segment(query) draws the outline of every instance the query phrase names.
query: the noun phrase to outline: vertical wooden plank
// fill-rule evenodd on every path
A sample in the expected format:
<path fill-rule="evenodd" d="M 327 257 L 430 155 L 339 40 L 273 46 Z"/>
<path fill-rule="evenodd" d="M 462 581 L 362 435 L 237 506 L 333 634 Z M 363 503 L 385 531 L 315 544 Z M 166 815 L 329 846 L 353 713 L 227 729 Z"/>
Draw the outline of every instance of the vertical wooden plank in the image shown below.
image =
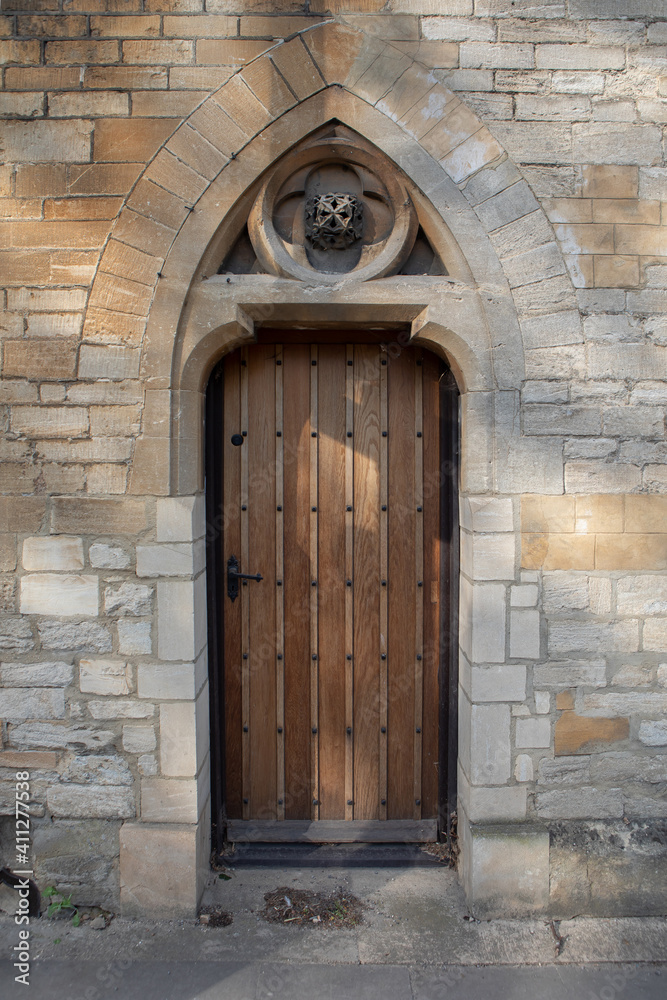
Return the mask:
<path fill-rule="evenodd" d="M 249 794 L 251 818 L 275 819 L 277 795 L 276 780 L 276 612 L 275 456 L 275 347 L 255 345 L 248 353 L 248 434 L 246 444 L 248 451 L 248 561 L 241 567 L 243 572 L 262 573 L 262 582 L 249 581 L 240 589 L 246 592 L 250 611 L 250 646 L 249 651 L 250 681 L 250 785 Z"/>
<path fill-rule="evenodd" d="M 379 618 L 379 498 L 380 407 L 378 349 L 374 346 L 359 345 L 355 348 L 354 369 L 354 441 L 355 447 L 354 470 L 354 731 L 355 819 L 377 819 L 379 815 L 378 791 L 379 773 L 378 737 L 379 731 L 379 651 L 380 641 Z"/>
<path fill-rule="evenodd" d="M 438 813 L 439 739 L 438 707 L 441 695 L 438 680 L 440 656 L 440 603 L 442 599 L 440 572 L 441 561 L 440 516 L 440 494 L 443 477 L 449 475 L 452 471 L 441 467 L 439 381 L 441 365 L 435 355 L 425 352 L 423 359 L 423 424 L 424 572 L 423 702 L 424 708 L 422 726 L 422 818 L 436 818 Z"/>
<path fill-rule="evenodd" d="M 421 819 L 422 735 L 423 675 L 423 614 L 424 594 L 423 579 L 424 559 L 423 554 L 424 540 L 423 507 L 423 404 L 422 382 L 423 362 L 421 349 L 419 350 L 414 370 L 414 398 L 415 464 L 415 498 L 417 505 L 414 542 L 415 552 L 415 573 L 417 581 L 415 596 L 415 616 L 414 631 L 415 635 L 414 680 L 414 744 L 413 771 L 414 819 Z"/>
<path fill-rule="evenodd" d="M 250 705 L 251 701 L 250 682 L 250 607 L 247 590 L 241 587 L 238 600 L 241 606 L 242 632 L 242 705 L 243 759 L 242 763 L 243 807 L 243 818 L 247 820 L 250 816 L 251 755 L 250 730 Z M 249 552 L 248 505 L 249 480 L 248 442 L 247 438 L 248 418 L 248 348 L 243 348 L 241 352 L 240 368 L 241 424 L 244 442 L 241 448 L 241 478 L 240 511 L 241 549 L 240 564 L 242 568 L 248 565 Z"/>
<path fill-rule="evenodd" d="M 242 604 L 239 600 L 232 602 L 227 595 L 226 567 L 228 558 L 233 555 L 239 558 L 241 554 L 241 448 L 231 444 L 231 435 L 241 432 L 240 352 L 235 352 L 225 360 L 224 369 L 223 423 L 219 458 L 223 463 L 223 500 L 219 530 L 223 531 L 222 559 L 220 568 L 219 599 L 224 605 L 224 657 L 225 805 L 227 818 L 242 818 L 243 751 L 242 740 L 243 713 L 242 684 Z"/>
<path fill-rule="evenodd" d="M 319 641 L 318 647 L 319 719 L 319 819 L 342 819 L 345 814 L 345 711 L 345 609 L 346 603 L 345 562 L 346 514 L 345 507 L 346 419 L 346 354 L 344 345 L 320 345 L 318 357 L 318 522 L 318 619 Z"/>
<path fill-rule="evenodd" d="M 310 704 L 310 601 L 311 597 L 309 540 L 310 510 L 310 346 L 302 344 L 288 344 L 283 347 L 283 393 L 287 404 L 284 408 L 283 421 L 284 552 L 285 556 L 283 583 L 285 625 L 284 642 L 285 706 L 285 819 L 305 820 L 311 817 Z"/>
<path fill-rule="evenodd" d="M 345 691 L 345 724 L 346 732 L 345 755 L 345 820 L 354 819 L 354 666 L 353 662 L 354 642 L 354 590 L 352 585 L 354 574 L 354 375 L 354 346 L 350 344 L 346 346 L 345 389 L 345 511 L 345 575 L 346 579 L 345 596 L 345 652 L 346 658 Z"/>
<path fill-rule="evenodd" d="M 276 585 L 276 756 L 277 819 L 285 819 L 285 754 L 284 729 L 285 723 L 284 700 L 284 588 Z M 276 559 L 276 581 L 284 579 L 284 537 L 283 529 L 284 483 L 283 410 L 283 353 L 281 345 L 276 345 L 275 354 L 275 418 L 276 440 L 276 513 L 275 517 Z"/>
<path fill-rule="evenodd" d="M 311 352 L 310 401 L 311 405 L 310 418 L 311 437 L 310 452 L 310 495 L 311 511 L 309 541 L 311 587 L 310 610 L 310 641 L 311 663 L 310 694 L 311 724 L 311 819 L 316 820 L 320 818 L 319 798 L 319 687 L 318 640 L 318 595 L 317 588 L 318 566 L 318 424 L 318 345 L 312 344 Z"/>
<path fill-rule="evenodd" d="M 388 431 L 389 473 L 388 500 L 389 550 L 389 643 L 391 656 L 389 673 L 388 819 L 412 819 L 414 810 L 414 726 L 415 598 L 417 587 L 414 544 L 416 519 L 415 474 L 415 355 L 413 349 L 407 349 L 389 363 L 388 374 L 389 423 Z"/>
<path fill-rule="evenodd" d="M 388 811 L 388 674 L 391 664 L 386 659 L 392 655 L 392 650 L 388 648 L 388 448 L 388 393 L 387 358 L 384 352 L 379 352 L 378 357 L 380 384 L 380 506 L 379 519 L 380 543 L 380 589 L 379 593 L 380 641 L 378 653 L 380 660 L 378 665 L 380 674 L 379 693 L 379 720 L 380 724 L 379 749 L 378 797 L 379 801 L 378 816 L 381 820 L 387 819 Z"/>

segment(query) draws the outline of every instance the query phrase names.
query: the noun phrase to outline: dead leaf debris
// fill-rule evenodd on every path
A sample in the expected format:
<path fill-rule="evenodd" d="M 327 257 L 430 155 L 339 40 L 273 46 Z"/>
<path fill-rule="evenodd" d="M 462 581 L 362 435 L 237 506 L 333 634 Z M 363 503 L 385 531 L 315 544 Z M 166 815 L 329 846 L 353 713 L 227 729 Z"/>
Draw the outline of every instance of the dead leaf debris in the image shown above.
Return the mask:
<path fill-rule="evenodd" d="M 357 897 L 341 889 L 329 894 L 318 892 L 311 892 L 283 886 L 264 895 L 266 905 L 261 913 L 262 918 L 270 922 L 302 926 L 306 924 L 336 928 L 354 927 L 362 922 L 364 906 Z"/>

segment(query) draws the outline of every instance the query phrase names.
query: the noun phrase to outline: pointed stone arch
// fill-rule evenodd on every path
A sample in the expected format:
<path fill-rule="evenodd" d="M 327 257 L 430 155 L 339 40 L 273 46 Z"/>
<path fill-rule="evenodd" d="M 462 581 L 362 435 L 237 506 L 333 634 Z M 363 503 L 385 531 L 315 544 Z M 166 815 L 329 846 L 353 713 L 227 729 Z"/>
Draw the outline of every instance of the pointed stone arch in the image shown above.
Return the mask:
<path fill-rule="evenodd" d="M 489 409 L 485 395 L 495 390 L 518 391 L 524 376 L 525 350 L 544 345 L 538 330 L 564 322 L 568 330 L 553 343 L 576 343 L 581 337 L 572 286 L 547 219 L 520 173 L 478 117 L 443 84 L 440 75 L 389 43 L 342 22 L 329 20 L 267 50 L 219 87 L 179 126 L 147 166 L 127 200 L 104 251 L 90 294 L 83 339 L 142 345 L 119 350 L 139 351 L 146 393 L 141 436 L 137 441 L 130 482 L 131 493 L 192 492 L 197 470 L 176 472 L 178 442 L 172 422 L 200 412 L 195 383 L 212 361 L 195 361 L 207 348 L 178 340 L 191 283 L 213 234 L 250 182 L 309 130 L 335 117 L 369 138 L 409 177 L 419 194 L 448 225 L 469 266 L 472 279 L 467 286 L 458 285 L 447 298 L 447 324 L 440 323 L 436 301 L 411 317 L 414 333 L 449 357 L 466 392 L 471 417 Z M 494 488 L 488 414 L 475 432 L 484 445 L 487 473 L 480 462 L 472 489 Z"/>

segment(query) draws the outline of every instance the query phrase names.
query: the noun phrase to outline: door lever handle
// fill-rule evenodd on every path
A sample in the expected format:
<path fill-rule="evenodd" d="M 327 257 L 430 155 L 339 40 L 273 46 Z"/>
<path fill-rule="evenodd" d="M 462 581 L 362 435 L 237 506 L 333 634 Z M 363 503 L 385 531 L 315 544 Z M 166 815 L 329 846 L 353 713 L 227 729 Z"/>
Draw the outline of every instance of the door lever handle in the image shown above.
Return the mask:
<path fill-rule="evenodd" d="M 254 580 L 258 582 L 262 581 L 263 577 L 259 574 L 240 573 L 239 568 L 239 561 L 233 554 L 228 560 L 227 567 L 227 592 L 229 597 L 233 602 L 238 596 L 238 583 L 239 579 L 245 579 Z"/>

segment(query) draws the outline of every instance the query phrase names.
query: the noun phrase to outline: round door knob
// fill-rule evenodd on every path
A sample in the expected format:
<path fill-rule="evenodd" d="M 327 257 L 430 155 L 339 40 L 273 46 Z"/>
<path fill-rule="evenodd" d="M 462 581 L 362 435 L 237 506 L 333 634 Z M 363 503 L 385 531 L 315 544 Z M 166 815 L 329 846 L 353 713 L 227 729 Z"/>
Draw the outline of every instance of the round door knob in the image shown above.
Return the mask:
<path fill-rule="evenodd" d="M 236 433 L 231 436 L 231 441 L 232 445 L 237 446 L 241 446 L 243 443 L 243 435 Z"/>

